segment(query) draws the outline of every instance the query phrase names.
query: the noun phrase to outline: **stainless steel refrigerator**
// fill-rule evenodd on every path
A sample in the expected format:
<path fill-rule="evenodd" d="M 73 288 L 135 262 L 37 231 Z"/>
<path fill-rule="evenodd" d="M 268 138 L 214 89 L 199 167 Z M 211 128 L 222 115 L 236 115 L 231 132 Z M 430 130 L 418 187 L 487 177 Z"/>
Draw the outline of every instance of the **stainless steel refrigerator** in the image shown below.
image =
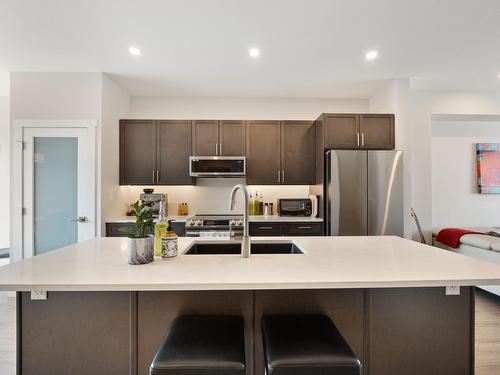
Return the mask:
<path fill-rule="evenodd" d="M 403 169 L 403 151 L 330 150 L 326 153 L 324 195 L 325 233 L 330 236 L 393 235 L 404 236 Z"/>

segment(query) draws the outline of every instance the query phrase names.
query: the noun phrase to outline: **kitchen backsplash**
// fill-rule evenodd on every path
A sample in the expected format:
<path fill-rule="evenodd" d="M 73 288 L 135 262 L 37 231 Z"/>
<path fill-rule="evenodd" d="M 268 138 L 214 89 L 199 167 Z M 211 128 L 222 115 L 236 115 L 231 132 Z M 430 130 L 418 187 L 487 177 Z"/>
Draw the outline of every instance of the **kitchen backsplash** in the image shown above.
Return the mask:
<path fill-rule="evenodd" d="M 168 212 L 171 216 L 176 214 L 178 202 L 187 202 L 189 205 L 189 214 L 214 214 L 229 213 L 229 198 L 232 187 L 236 184 L 241 183 L 246 183 L 244 179 L 231 178 L 211 179 L 198 178 L 196 186 L 154 186 L 155 192 L 168 194 Z M 276 186 L 278 185 L 265 186 L 249 185 L 248 188 L 253 197 L 256 191 L 263 196 L 263 201 L 276 203 L 278 198 L 304 198 L 309 196 L 309 186 L 305 185 L 295 186 Z M 121 205 L 122 209 L 122 215 L 126 214 L 126 205 L 137 200 L 144 187 L 140 186 L 120 186 L 118 192 L 118 196 L 113 199 L 115 205 Z M 235 213 L 241 213 L 243 209 L 243 199 L 237 198 L 235 209 Z M 110 217 L 104 219 L 114 219 Z"/>

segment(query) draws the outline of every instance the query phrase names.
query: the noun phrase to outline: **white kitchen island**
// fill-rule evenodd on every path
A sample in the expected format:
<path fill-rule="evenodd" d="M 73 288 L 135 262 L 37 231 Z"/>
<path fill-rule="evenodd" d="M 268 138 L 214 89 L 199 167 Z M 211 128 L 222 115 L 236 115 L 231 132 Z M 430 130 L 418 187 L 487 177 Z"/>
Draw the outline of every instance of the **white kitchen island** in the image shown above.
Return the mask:
<path fill-rule="evenodd" d="M 19 374 L 58 374 L 147 374 L 149 364 L 171 321 L 180 314 L 238 314 L 245 318 L 248 374 L 263 374 L 260 318 L 265 314 L 288 313 L 323 313 L 331 317 L 364 365 L 365 374 L 376 375 L 407 374 L 472 374 L 474 366 L 474 285 L 500 284 L 500 266 L 395 237 L 258 237 L 254 242 L 293 241 L 305 254 L 253 255 L 248 259 L 233 255 L 184 255 L 184 251 L 198 238 L 179 238 L 180 255 L 172 259 L 159 259 L 148 265 L 132 266 L 127 264 L 127 240 L 122 238 L 105 238 L 88 241 L 0 268 L 0 290 L 18 290 L 18 312 Z M 48 291 L 48 300 L 31 300 L 29 290 Z M 460 295 L 446 295 L 445 286 L 460 286 Z M 203 238 L 204 242 L 221 240 Z"/>

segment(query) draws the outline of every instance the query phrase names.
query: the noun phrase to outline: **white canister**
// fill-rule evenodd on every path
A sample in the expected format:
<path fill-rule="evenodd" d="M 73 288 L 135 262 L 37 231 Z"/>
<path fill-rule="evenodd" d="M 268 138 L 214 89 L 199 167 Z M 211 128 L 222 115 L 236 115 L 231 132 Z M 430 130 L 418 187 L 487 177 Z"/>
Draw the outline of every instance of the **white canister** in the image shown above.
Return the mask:
<path fill-rule="evenodd" d="M 161 257 L 164 258 L 170 258 L 174 257 L 178 255 L 178 238 L 176 234 L 168 236 L 163 236 L 162 238 Z"/>

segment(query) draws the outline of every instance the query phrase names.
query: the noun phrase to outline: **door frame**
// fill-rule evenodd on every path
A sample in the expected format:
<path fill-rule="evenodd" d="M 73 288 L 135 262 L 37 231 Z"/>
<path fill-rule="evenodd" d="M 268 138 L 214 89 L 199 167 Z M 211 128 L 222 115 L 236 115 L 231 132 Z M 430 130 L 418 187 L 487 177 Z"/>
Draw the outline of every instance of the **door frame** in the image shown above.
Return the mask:
<path fill-rule="evenodd" d="M 94 224 L 92 229 L 95 237 L 98 226 L 97 204 L 96 200 L 97 146 L 96 142 L 98 121 L 91 119 L 74 120 L 76 119 L 62 120 L 20 120 L 12 119 L 12 125 L 13 135 L 11 144 L 12 150 L 11 176 L 12 180 L 11 189 L 11 205 L 10 209 L 11 225 L 10 257 L 12 261 L 22 260 L 30 255 L 32 251 L 24 248 L 23 203 L 23 185 L 24 167 L 23 152 L 24 146 L 23 141 L 25 128 L 82 128 L 87 130 L 88 148 L 90 175 L 91 180 L 89 186 L 91 186 L 89 194 L 89 203 L 93 217 L 89 218 Z"/>

